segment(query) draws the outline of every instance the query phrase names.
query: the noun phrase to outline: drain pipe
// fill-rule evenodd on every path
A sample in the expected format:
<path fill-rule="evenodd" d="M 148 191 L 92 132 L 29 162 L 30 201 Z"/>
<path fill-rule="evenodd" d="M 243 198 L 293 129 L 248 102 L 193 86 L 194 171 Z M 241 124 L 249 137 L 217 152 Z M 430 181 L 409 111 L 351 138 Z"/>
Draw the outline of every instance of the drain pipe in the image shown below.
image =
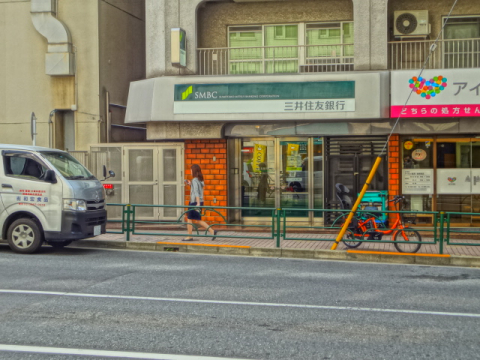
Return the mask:
<path fill-rule="evenodd" d="M 52 148 L 53 148 L 53 137 L 52 133 L 53 123 L 52 118 L 54 115 L 58 110 L 59 109 L 55 109 L 51 111 L 49 115 L 48 125 L 49 129 L 49 147 Z"/>
<path fill-rule="evenodd" d="M 74 75 L 74 53 L 72 53 L 72 44 L 70 32 L 66 26 L 59 20 L 55 17 L 56 13 L 56 0 L 31 0 L 31 16 L 33 25 L 38 32 L 48 40 L 48 50 L 45 56 L 45 73 L 48 75 L 57 76 Z"/>

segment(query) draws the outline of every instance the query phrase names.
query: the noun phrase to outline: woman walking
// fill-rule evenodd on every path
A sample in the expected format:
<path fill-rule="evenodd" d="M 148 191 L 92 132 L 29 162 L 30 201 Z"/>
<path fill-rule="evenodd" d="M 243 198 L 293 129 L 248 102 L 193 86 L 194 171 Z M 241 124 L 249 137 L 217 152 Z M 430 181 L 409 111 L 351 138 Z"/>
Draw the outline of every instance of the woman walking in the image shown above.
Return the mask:
<path fill-rule="evenodd" d="M 190 193 L 190 198 L 189 207 L 200 206 L 204 205 L 203 193 L 204 183 L 204 178 L 200 166 L 197 164 L 192 164 L 191 169 L 192 181 L 186 180 L 185 181 L 186 184 L 191 186 Z M 183 239 L 183 241 L 191 241 L 195 240 L 191 237 L 193 228 L 192 221 L 196 221 L 202 226 L 207 229 L 213 235 L 212 240 L 215 240 L 217 231 L 210 228 L 206 222 L 201 220 L 201 216 L 200 209 L 197 210 L 193 209 L 189 209 L 189 211 L 185 214 L 186 220 L 188 223 L 187 227 L 189 236 Z"/>

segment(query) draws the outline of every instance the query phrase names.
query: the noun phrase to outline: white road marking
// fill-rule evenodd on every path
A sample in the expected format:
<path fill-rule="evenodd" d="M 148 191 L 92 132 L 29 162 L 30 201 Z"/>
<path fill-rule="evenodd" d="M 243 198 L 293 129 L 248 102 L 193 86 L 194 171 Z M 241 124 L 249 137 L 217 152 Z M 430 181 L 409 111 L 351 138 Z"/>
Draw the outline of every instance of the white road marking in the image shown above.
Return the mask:
<path fill-rule="evenodd" d="M 242 359 L 225 358 L 215 357 L 195 356 L 164 354 L 133 352 L 112 351 L 84 349 L 66 348 L 43 347 L 33 346 L 11 345 L 0 344 L 0 351 L 17 352 L 39 353 L 50 354 L 75 355 L 87 356 L 104 357 L 126 358 L 131 359 L 145 359 L 168 360 L 240 360 Z"/>
<path fill-rule="evenodd" d="M 480 318 L 480 314 L 476 313 L 443 312 L 415 310 L 393 309 L 370 308 L 341 306 L 317 305 L 295 304 L 271 303 L 248 302 L 234 301 L 209 300 L 193 299 L 169 298 L 133 296 L 97 294 L 62 292 L 42 291 L 17 290 L 11 289 L 0 289 L 0 293 L 36 295 L 75 297 L 100 298 L 112 299 L 131 300 L 174 302 L 212 304 L 217 305 L 230 305 L 253 306 L 274 307 L 297 308 L 307 309 L 330 310 L 340 310 L 370 312 L 393 313 L 411 314 L 422 315 L 449 316 Z"/>

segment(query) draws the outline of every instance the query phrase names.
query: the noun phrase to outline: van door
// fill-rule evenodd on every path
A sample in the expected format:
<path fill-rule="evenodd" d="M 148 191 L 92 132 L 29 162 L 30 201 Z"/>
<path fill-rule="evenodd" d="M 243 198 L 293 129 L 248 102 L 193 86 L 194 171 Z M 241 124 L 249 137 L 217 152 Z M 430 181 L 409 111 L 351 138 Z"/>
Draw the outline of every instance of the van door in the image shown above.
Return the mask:
<path fill-rule="evenodd" d="M 43 180 L 46 170 L 49 169 L 46 164 L 29 152 L 15 151 L 2 151 L 3 168 L 5 175 L 2 179 L 1 185 L 2 187 L 1 197 L 6 211 L 9 214 L 19 211 L 27 211 L 35 215 L 43 222 L 44 231 L 61 231 L 61 212 L 63 204 L 62 193 L 62 183 L 58 180 L 56 184 L 52 184 Z"/>
<path fill-rule="evenodd" d="M 0 230 L 2 227 L 3 222 L 6 217 L 5 208 L 3 204 L 2 198 L 1 194 L 2 195 L 3 191 L 10 191 L 9 187 L 6 185 L 5 178 L 3 163 L 3 160 L 0 156 Z M 0 231 L 0 239 L 2 238 L 1 229 Z"/>

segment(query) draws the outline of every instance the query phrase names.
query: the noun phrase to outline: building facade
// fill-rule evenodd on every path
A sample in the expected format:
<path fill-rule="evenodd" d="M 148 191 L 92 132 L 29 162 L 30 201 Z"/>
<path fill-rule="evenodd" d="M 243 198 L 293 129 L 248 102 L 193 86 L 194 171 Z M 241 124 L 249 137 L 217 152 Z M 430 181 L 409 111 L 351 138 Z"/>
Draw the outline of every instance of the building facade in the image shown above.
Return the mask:
<path fill-rule="evenodd" d="M 458 211 L 455 222 L 463 226 L 478 225 L 479 218 L 465 213 L 480 211 L 480 200 L 477 144 L 480 98 L 478 88 L 480 81 L 480 4 L 460 1 L 446 20 L 454 2 L 449 0 L 316 0 L 255 1 L 147 0 L 146 80 L 131 83 L 126 118 L 127 123 L 146 123 L 148 140 L 158 142 L 177 140 L 184 143 L 184 168 L 196 162 L 204 166 L 207 176 L 207 204 L 221 206 L 241 206 L 247 209 L 226 214 L 234 221 L 257 220 L 269 214 L 262 207 L 279 207 L 292 209 L 288 214 L 292 220 L 324 221 L 321 214 L 302 210 L 318 208 L 339 208 L 338 183 L 346 186 L 353 201 L 363 185 L 375 158 L 380 155 L 383 161 L 369 189 L 390 196 L 404 193 L 409 199 L 409 209 L 424 211 Z M 426 214 L 418 222 L 429 224 L 433 218 Z"/>
<path fill-rule="evenodd" d="M 143 0 L 33 0 L 29 1 L 1 0 L 0 5 L 0 113 L 0 143 L 32 144 L 31 125 L 32 112 L 36 118 L 36 145 L 65 149 L 71 151 L 88 150 L 91 144 L 126 140 L 145 140 L 145 130 L 136 124 L 128 128 L 124 128 L 124 116 L 129 82 L 145 78 L 145 4 Z"/>

